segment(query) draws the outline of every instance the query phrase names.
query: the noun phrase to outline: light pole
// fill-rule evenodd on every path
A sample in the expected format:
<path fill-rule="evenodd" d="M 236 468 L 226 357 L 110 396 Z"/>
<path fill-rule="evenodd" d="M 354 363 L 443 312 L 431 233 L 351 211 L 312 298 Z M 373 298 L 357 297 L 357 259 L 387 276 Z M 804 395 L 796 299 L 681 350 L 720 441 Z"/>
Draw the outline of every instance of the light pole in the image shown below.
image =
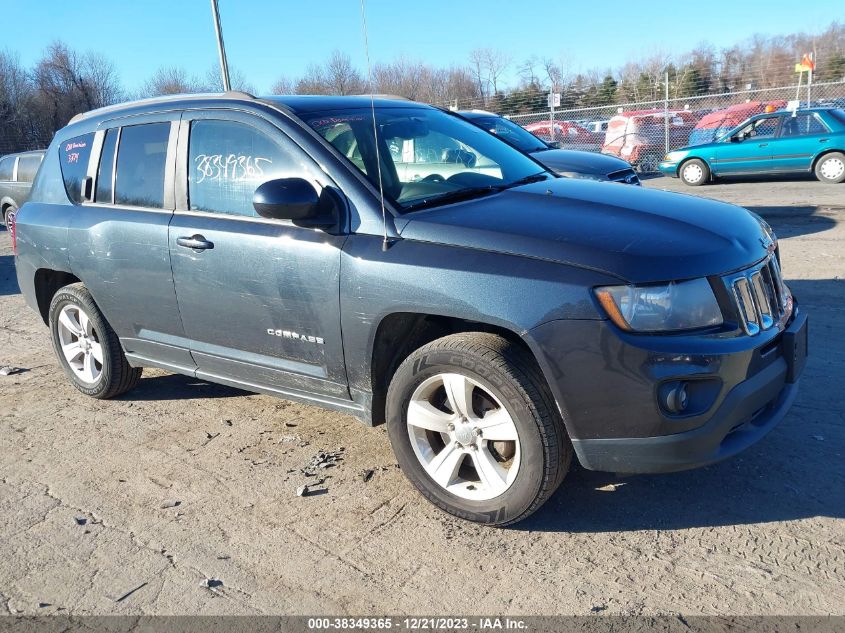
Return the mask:
<path fill-rule="evenodd" d="M 225 92 L 231 91 L 230 79 L 220 20 L 218 4 L 218 0 L 211 0 L 211 7 L 214 20 L 215 30 L 218 47 L 220 65 L 223 87 Z"/>

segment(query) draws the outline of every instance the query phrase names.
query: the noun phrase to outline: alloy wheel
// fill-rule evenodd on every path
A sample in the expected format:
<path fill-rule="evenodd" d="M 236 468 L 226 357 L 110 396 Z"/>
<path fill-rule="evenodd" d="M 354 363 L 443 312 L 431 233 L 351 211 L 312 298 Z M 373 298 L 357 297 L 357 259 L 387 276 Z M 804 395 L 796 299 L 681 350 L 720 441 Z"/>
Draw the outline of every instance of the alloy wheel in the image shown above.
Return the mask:
<path fill-rule="evenodd" d="M 61 309 L 58 319 L 58 333 L 60 348 L 68 365 L 80 381 L 89 384 L 95 384 L 100 377 L 103 369 L 103 348 L 98 334 L 94 328 L 89 316 L 78 305 L 68 304 Z"/>
<path fill-rule="evenodd" d="M 465 375 L 456 373 L 441 373 L 426 379 L 415 390 L 408 405 L 407 418 L 408 431 L 414 453 L 429 476 L 444 489 L 461 498 L 471 500 L 488 500 L 503 494 L 515 480 L 520 464 L 520 443 L 516 426 L 511 415 L 496 396 L 486 387 Z"/>

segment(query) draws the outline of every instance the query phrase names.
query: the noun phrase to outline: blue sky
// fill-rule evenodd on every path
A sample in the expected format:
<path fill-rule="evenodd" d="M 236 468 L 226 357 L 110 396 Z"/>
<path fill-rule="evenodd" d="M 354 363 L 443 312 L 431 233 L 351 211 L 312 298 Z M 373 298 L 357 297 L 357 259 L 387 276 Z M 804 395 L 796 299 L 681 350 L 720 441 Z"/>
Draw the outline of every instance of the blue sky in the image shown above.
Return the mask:
<path fill-rule="evenodd" d="M 842 0 L 763 0 L 688 2 L 641 2 L 608 0 L 595 4 L 557 0 L 414 0 L 366 0 L 372 62 L 387 61 L 400 55 L 442 66 L 465 63 L 470 50 L 479 47 L 502 48 L 518 62 L 532 54 L 564 61 L 574 71 L 597 68 L 616 68 L 628 61 L 657 51 L 682 52 L 705 40 L 718 47 L 731 45 L 755 33 L 774 34 L 821 30 L 835 19 L 845 19 Z M 51 41 L 59 38 L 78 50 L 100 52 L 115 62 L 125 87 L 134 90 L 160 66 L 180 65 L 193 74 L 204 75 L 217 61 L 209 0 L 31 0 L 27 2 L 1 1 L 6 28 L 0 46 L 19 54 L 23 63 L 32 64 Z M 219 0 L 229 64 L 241 70 L 259 93 L 267 92 L 279 75 L 298 76 L 310 62 L 323 62 L 334 48 L 347 52 L 363 71 L 364 59 L 359 0 Z"/>

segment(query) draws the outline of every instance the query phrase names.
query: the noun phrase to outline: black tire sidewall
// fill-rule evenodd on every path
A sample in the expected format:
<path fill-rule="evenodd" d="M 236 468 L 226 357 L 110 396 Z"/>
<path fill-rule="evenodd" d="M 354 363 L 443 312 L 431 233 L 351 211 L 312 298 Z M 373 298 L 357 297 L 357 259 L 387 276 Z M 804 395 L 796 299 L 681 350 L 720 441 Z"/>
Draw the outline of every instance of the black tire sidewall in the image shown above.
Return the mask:
<path fill-rule="evenodd" d="M 115 350 L 111 349 L 108 326 L 87 290 L 77 286 L 64 287 L 57 292 L 51 303 L 49 313 L 49 324 L 54 350 L 61 367 L 73 384 L 80 392 L 93 397 L 99 397 L 107 391 L 111 383 L 115 365 Z M 70 367 L 62 352 L 60 340 L 58 334 L 58 316 L 61 310 L 68 305 L 74 305 L 85 311 L 92 323 L 103 351 L 102 371 L 97 381 L 92 385 L 81 381 Z"/>
<path fill-rule="evenodd" d="M 413 355 L 397 370 L 390 387 L 387 404 L 388 434 L 399 464 L 406 476 L 424 496 L 437 506 L 461 518 L 481 523 L 496 524 L 506 523 L 517 519 L 530 507 L 541 492 L 547 456 L 535 418 L 521 390 L 511 378 L 484 360 L 463 350 L 430 349 L 420 354 Z M 407 412 L 410 399 L 415 390 L 423 381 L 438 373 L 462 373 L 476 381 L 493 394 L 504 404 L 516 425 L 520 443 L 520 466 L 515 480 L 502 495 L 486 501 L 467 500 L 446 491 L 427 474 L 413 450 L 407 428 Z"/>

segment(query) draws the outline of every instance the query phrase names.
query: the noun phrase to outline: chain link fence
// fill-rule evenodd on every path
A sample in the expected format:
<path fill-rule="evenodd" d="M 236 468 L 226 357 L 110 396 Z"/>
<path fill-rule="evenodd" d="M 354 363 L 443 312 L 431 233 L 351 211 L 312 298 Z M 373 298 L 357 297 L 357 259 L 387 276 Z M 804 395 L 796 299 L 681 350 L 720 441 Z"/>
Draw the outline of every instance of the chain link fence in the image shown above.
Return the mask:
<path fill-rule="evenodd" d="M 776 88 L 754 89 L 690 97 L 637 102 L 576 109 L 552 109 L 526 114 L 511 114 L 499 112 L 547 142 L 555 142 L 562 148 L 611 154 L 627 160 L 639 171 L 645 173 L 656 171 L 657 164 L 667 152 L 684 146 L 711 142 L 752 115 L 786 108 L 789 101 L 800 99 L 800 108 L 808 107 L 808 93 L 806 85 L 799 88 L 795 85 Z M 845 109 L 845 80 L 839 82 L 815 83 L 810 87 L 809 105 L 816 107 L 836 107 Z"/>

